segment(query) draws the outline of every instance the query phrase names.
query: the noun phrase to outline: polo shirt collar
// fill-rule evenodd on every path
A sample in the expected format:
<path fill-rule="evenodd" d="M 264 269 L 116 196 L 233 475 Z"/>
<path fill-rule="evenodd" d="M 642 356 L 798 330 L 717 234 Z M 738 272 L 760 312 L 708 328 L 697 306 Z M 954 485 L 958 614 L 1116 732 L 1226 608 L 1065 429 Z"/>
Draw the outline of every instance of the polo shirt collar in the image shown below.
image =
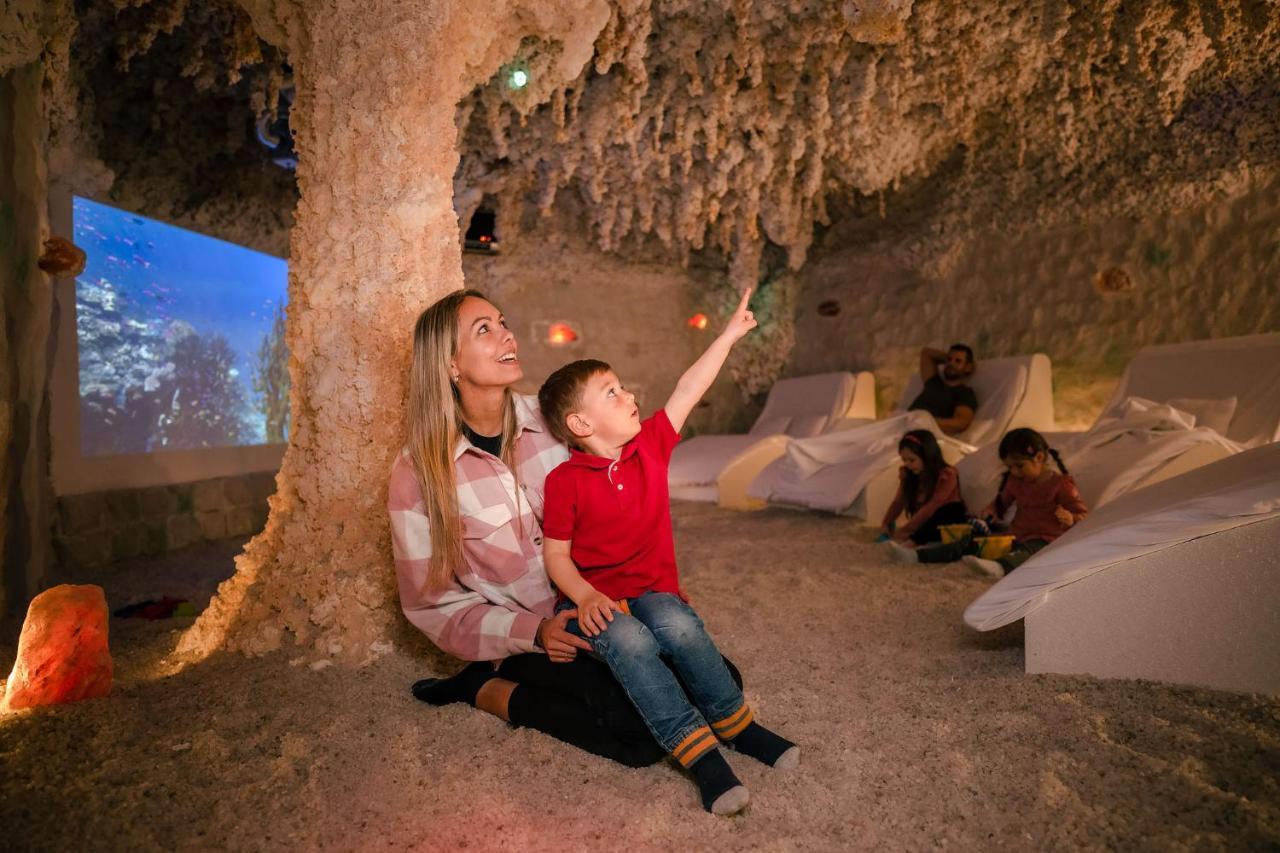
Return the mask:
<path fill-rule="evenodd" d="M 607 457 L 599 456 L 570 447 L 570 457 L 568 461 L 568 465 L 596 470 L 607 469 L 615 464 L 625 461 L 636 454 L 636 444 L 634 439 L 625 444 L 617 461 Z"/>

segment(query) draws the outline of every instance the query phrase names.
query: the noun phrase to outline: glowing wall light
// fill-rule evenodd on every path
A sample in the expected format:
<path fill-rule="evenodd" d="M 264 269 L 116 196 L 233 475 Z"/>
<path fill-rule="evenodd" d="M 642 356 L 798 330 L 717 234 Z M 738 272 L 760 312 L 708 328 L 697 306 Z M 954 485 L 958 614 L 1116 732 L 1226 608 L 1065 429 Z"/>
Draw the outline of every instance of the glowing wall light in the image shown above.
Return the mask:
<path fill-rule="evenodd" d="M 707 328 L 709 320 L 706 314 L 702 313 L 696 313 L 687 320 L 687 325 L 691 328 L 701 331 Z"/>
<path fill-rule="evenodd" d="M 548 329 L 547 336 L 547 342 L 552 346 L 564 346 L 577 341 L 579 336 L 575 329 L 566 323 L 551 323 Z"/>
<path fill-rule="evenodd" d="M 527 71 L 522 68 L 516 68 L 511 70 L 508 76 L 508 83 L 510 88 L 518 90 L 524 88 L 529 81 L 529 76 Z"/>

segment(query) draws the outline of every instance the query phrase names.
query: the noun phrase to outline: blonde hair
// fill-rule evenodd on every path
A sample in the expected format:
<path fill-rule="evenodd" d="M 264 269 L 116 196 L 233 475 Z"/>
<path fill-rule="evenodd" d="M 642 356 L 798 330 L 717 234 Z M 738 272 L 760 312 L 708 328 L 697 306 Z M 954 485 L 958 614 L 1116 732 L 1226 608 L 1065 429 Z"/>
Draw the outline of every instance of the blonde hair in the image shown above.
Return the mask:
<path fill-rule="evenodd" d="M 446 587 L 462 563 L 462 521 L 459 513 L 454 453 L 461 434 L 463 420 L 460 395 L 450 376 L 450 361 L 458 352 L 460 341 L 459 315 L 461 306 L 468 296 L 490 301 L 478 291 L 463 289 L 446 295 L 423 311 L 415 324 L 412 360 L 409 377 L 407 420 L 407 445 L 423 496 L 431 541 L 431 561 L 426 582 L 427 590 Z M 520 514 L 518 476 L 514 462 L 514 446 L 517 433 L 514 398 L 508 387 L 504 395 L 501 457 L 516 478 L 517 518 Z"/>

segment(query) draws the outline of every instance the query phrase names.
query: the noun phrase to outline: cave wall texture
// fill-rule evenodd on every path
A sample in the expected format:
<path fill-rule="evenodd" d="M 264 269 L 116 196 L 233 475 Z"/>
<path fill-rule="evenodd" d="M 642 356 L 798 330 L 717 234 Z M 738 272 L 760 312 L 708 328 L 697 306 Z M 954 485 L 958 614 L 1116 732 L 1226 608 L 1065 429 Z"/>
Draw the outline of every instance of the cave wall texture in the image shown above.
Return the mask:
<path fill-rule="evenodd" d="M 50 537 L 52 490 L 49 481 L 48 376 L 52 354 L 53 308 L 51 281 L 37 266 L 43 240 L 48 236 L 46 159 L 48 112 L 45 96 L 44 41 L 55 16 L 38 1 L 6 4 L 0 23 L 0 321 L 0 555 L 4 571 L 0 581 L 0 621 L 42 587 L 52 562 Z"/>
<path fill-rule="evenodd" d="M 383 650 L 398 631 L 381 499 L 389 456 L 398 445 L 409 328 L 419 309 L 463 281 L 494 293 L 521 332 L 531 387 L 564 356 L 605 355 L 659 396 L 701 344 L 682 323 L 695 310 L 720 318 L 736 288 L 757 284 L 763 325 L 754 342 L 739 349 L 699 426 L 741 425 L 750 415 L 740 404 L 781 375 L 840 368 L 877 370 L 890 401 L 922 344 L 968 338 L 987 356 L 1042 348 L 1056 360 L 1063 420 L 1085 422 L 1132 350 L 1143 343 L 1277 329 L 1277 166 L 1280 162 L 1280 14 L 1275 3 L 1089 0 L 965 3 L 954 0 L 600 0 L 496 2 L 481 15 L 456 3 L 242 0 L 79 0 L 57 27 L 5 22 L 0 49 L 44 41 L 51 180 L 103 200 L 289 258 L 294 432 L 267 529 L 239 560 L 238 573 L 184 643 L 185 651 L 266 651 L 290 643 L 355 663 Z M 266 162 L 248 126 L 291 81 L 296 94 L 290 119 L 300 160 L 296 179 Z M 458 228 L 486 198 L 500 210 L 503 256 L 459 259 Z M 582 324 L 582 347 L 555 351 L 538 342 L 531 324 L 560 318 Z M 514 67 L 529 73 L 525 89 L 506 84 Z M 819 317 L 815 306 L 836 299 L 839 316 Z"/>
<path fill-rule="evenodd" d="M 1129 357 L 1143 345 L 1280 330 L 1280 189 L 1273 173 L 1242 170 L 1224 175 L 1215 197 L 1182 210 L 1130 216 L 1100 216 L 1012 234 L 1001 228 L 978 229 L 921 264 L 912 252 L 921 245 L 910 241 L 888 241 L 818 253 L 805 269 L 797 322 L 797 344 L 786 371 L 794 375 L 833 369 L 850 361 L 876 369 L 882 413 L 895 405 L 916 364 L 916 347 L 967 341 L 987 358 L 1041 350 L 1053 359 L 1056 415 L 1060 428 L 1084 429 L 1099 413 Z M 818 306 L 834 299 L 841 309 L 835 317 L 819 315 Z M 1119 291 L 1107 287 L 1114 272 L 1120 270 Z"/>

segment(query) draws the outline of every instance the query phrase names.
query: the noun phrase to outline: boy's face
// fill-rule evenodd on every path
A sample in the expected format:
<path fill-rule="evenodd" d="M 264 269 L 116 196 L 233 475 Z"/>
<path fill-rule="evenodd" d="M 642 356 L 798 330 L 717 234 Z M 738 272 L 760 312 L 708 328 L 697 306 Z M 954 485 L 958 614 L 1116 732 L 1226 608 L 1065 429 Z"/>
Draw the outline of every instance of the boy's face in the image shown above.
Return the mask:
<path fill-rule="evenodd" d="M 634 395 L 625 389 L 612 370 L 589 377 L 583 390 L 581 403 L 577 410 L 568 416 L 568 426 L 573 433 L 581 438 L 592 438 L 593 442 L 615 448 L 635 437 L 640 432 L 640 421 Z"/>

